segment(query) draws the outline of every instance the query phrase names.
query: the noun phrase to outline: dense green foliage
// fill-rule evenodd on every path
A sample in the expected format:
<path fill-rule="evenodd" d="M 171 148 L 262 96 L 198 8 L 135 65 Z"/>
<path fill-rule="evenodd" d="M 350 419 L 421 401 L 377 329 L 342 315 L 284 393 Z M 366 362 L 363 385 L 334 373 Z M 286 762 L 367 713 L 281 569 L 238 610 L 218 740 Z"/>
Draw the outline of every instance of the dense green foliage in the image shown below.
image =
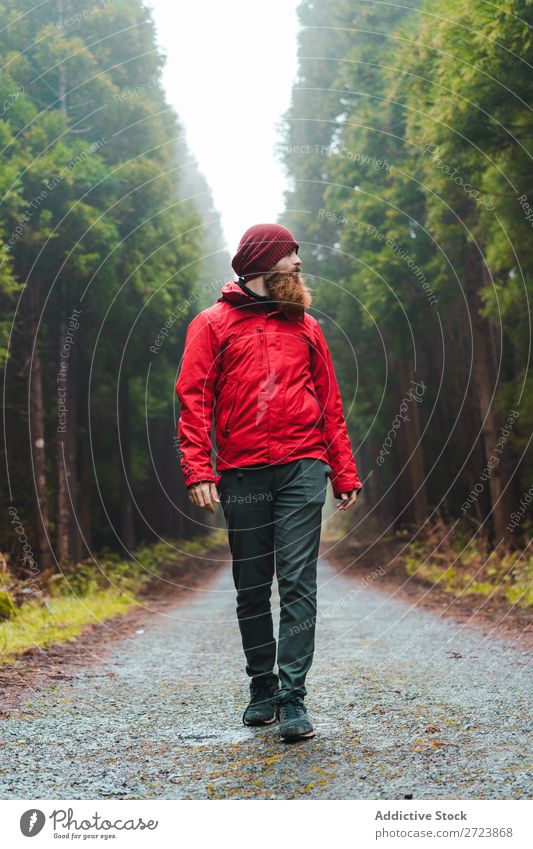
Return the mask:
<path fill-rule="evenodd" d="M 405 519 L 418 528 L 437 511 L 447 518 L 464 518 L 470 528 L 484 528 L 493 542 L 511 534 L 515 540 L 528 530 L 527 512 L 510 531 L 511 513 L 532 481 L 533 459 L 530 444 L 533 422 L 530 303 L 533 290 L 533 90 L 531 86 L 533 1 L 511 0 L 503 8 L 480 0 L 390 4 L 326 0 L 305 0 L 300 5 L 299 74 L 285 119 L 282 155 L 290 181 L 283 222 L 297 232 L 317 314 L 322 314 L 339 372 L 355 451 L 368 499 L 378 513 L 396 523 Z"/>
<path fill-rule="evenodd" d="M 6 416 L 0 550 L 14 556 L 22 573 L 30 571 L 32 557 L 43 569 L 54 567 L 53 559 L 79 560 L 103 546 L 129 550 L 141 541 L 188 533 L 188 505 L 180 479 L 175 439 L 175 379 L 186 326 L 203 302 L 207 278 L 226 265 L 219 225 L 206 185 L 185 145 L 182 127 L 165 99 L 160 78 L 163 60 L 157 49 L 152 15 L 140 0 L 87 4 L 78 0 L 54 0 L 36 5 L 28 0 L 0 4 L 0 103 L 0 141 L 2 148 L 0 175 L 1 302 L 0 349 L 4 373 Z M 30 546 L 20 554 L 24 538 Z"/>

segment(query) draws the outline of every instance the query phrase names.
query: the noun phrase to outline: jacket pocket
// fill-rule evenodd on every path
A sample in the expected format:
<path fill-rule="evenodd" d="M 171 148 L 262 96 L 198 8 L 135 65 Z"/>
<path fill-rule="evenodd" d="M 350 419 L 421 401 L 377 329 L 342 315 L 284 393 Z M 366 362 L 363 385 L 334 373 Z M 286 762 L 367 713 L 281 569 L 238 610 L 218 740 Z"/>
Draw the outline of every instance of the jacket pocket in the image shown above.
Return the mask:
<path fill-rule="evenodd" d="M 320 427 L 324 427 L 324 420 L 323 411 L 319 401 L 316 395 L 313 387 L 308 383 L 304 386 L 310 393 L 314 400 L 319 414 L 319 418 L 318 423 Z"/>
<path fill-rule="evenodd" d="M 237 393 L 239 386 L 238 382 L 236 381 L 233 383 L 231 395 L 229 403 L 228 411 L 225 417 L 221 426 L 222 433 L 226 436 L 230 434 L 229 433 L 232 417 L 234 410 Z"/>

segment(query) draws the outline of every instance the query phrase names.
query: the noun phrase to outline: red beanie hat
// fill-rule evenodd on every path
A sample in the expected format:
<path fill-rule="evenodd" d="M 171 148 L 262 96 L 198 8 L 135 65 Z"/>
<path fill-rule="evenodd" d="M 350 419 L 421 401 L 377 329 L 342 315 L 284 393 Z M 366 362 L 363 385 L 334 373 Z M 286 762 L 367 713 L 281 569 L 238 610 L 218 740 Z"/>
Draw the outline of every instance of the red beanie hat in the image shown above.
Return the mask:
<path fill-rule="evenodd" d="M 244 233 L 239 244 L 237 252 L 232 260 L 232 267 L 239 277 L 253 278 L 271 270 L 273 266 L 293 249 L 298 249 L 299 245 L 289 230 L 280 224 L 255 224 Z"/>

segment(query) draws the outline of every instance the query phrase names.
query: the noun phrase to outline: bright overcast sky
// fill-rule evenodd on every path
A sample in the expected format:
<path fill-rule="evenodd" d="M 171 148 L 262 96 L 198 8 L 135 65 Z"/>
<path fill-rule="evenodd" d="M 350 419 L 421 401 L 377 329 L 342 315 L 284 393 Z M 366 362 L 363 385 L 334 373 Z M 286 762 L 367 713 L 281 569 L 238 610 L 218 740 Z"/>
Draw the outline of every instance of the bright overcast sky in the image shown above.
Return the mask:
<path fill-rule="evenodd" d="M 160 45 L 167 57 L 164 82 L 168 100 L 176 110 L 186 130 L 188 144 L 213 192 L 215 206 L 219 210 L 230 253 L 234 253 L 241 235 L 251 224 L 276 220 L 283 209 L 283 192 L 286 187 L 283 168 L 273 149 L 281 139 L 275 127 L 290 104 L 291 89 L 297 70 L 297 0 L 224 0 L 190 0 L 186 3 L 175 0 L 146 0 L 153 11 Z"/>

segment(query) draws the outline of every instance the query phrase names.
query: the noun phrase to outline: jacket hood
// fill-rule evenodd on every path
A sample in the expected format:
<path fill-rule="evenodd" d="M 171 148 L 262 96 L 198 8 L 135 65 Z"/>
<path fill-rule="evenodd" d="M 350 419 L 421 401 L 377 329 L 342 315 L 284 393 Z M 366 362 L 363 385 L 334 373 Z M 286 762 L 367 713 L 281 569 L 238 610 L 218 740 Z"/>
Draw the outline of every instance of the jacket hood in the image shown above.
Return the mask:
<path fill-rule="evenodd" d="M 221 297 L 218 298 L 218 301 L 227 300 L 231 303 L 250 303 L 255 302 L 253 298 L 243 291 L 237 281 L 229 280 L 223 286 L 221 292 Z"/>
<path fill-rule="evenodd" d="M 218 298 L 218 302 L 226 300 L 235 305 L 261 305 L 262 302 L 258 301 L 244 292 L 238 282 L 233 280 L 230 280 L 225 283 L 221 291 L 221 297 Z M 280 310 L 272 304 L 269 312 L 277 312 Z"/>

